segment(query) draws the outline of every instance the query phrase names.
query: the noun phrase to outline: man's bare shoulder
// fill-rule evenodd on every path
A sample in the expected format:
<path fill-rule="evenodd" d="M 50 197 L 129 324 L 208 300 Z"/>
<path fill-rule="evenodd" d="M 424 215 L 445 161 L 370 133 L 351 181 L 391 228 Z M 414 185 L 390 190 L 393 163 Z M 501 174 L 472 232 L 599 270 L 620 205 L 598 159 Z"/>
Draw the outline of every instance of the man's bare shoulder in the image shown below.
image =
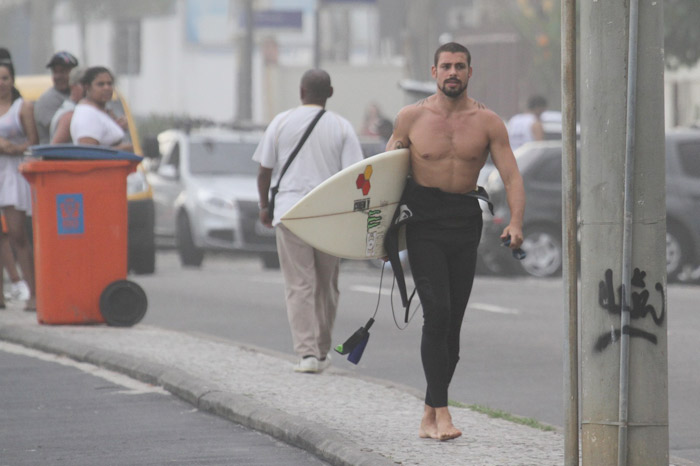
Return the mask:
<path fill-rule="evenodd" d="M 399 116 L 409 118 L 414 118 L 418 116 L 427 110 L 431 108 L 433 104 L 432 102 L 434 95 L 420 100 L 412 104 L 406 106 L 401 109 L 398 114 Z"/>
<path fill-rule="evenodd" d="M 477 110 L 479 118 L 483 120 L 482 121 L 490 126 L 494 125 L 497 126 L 504 126 L 505 124 L 502 118 L 495 112 L 485 107 L 479 108 Z"/>

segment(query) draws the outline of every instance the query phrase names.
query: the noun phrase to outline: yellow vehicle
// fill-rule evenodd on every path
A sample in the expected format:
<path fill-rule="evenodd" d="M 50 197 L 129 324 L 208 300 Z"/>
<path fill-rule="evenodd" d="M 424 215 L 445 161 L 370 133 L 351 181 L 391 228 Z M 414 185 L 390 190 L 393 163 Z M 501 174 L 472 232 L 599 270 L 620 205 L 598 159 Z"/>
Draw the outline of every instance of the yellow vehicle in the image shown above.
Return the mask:
<path fill-rule="evenodd" d="M 146 178 L 144 169 L 141 163 L 136 172 L 129 175 L 127 179 L 128 213 L 128 256 L 129 270 L 139 274 L 149 274 L 155 271 L 154 213 L 153 192 Z M 53 86 L 52 77 L 48 75 L 37 75 L 17 76 L 14 84 L 26 101 L 36 101 L 44 91 Z M 143 156 L 138 132 L 127 103 L 123 96 L 115 89 L 113 99 L 107 107 L 118 116 L 125 116 L 128 122 L 128 136 L 136 154 Z"/>

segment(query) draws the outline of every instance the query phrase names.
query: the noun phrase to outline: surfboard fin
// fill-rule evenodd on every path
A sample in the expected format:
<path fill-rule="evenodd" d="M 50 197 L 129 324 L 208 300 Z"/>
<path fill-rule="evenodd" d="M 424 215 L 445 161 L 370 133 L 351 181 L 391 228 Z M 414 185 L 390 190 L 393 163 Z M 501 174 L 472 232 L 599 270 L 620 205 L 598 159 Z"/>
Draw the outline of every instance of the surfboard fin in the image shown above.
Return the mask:
<path fill-rule="evenodd" d="M 335 351 L 343 355 L 349 354 L 348 360 L 354 364 L 358 363 L 364 351 L 370 336 L 369 330 L 374 323 L 374 319 L 370 318 L 366 325 L 360 328 L 356 331 L 342 344 L 336 346 Z"/>

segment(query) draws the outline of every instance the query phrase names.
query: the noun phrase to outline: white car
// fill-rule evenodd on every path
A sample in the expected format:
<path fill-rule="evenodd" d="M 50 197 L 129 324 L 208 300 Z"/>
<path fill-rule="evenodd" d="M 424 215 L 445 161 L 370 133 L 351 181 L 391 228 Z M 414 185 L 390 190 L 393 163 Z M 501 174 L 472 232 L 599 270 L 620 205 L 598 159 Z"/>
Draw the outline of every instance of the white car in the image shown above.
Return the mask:
<path fill-rule="evenodd" d="M 174 240 L 183 266 L 201 266 L 206 251 L 217 250 L 251 251 L 260 253 L 265 268 L 279 267 L 274 231 L 263 226 L 259 220 L 257 185 L 258 165 L 252 160 L 252 156 L 262 136 L 261 131 L 237 131 L 219 128 L 207 128 L 194 130 L 166 130 L 157 136 L 158 155 L 152 159 L 148 179 L 152 187 L 155 207 L 155 234 L 160 243 Z"/>

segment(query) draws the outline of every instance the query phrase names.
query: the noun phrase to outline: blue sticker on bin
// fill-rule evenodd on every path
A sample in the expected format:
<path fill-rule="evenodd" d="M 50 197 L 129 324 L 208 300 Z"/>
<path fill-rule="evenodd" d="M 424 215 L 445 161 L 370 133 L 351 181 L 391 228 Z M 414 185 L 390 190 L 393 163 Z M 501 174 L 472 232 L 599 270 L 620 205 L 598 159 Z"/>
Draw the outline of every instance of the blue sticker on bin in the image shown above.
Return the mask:
<path fill-rule="evenodd" d="M 58 226 L 57 230 L 59 235 L 84 234 L 84 221 L 83 196 L 80 192 L 76 194 L 57 194 L 56 197 Z"/>

